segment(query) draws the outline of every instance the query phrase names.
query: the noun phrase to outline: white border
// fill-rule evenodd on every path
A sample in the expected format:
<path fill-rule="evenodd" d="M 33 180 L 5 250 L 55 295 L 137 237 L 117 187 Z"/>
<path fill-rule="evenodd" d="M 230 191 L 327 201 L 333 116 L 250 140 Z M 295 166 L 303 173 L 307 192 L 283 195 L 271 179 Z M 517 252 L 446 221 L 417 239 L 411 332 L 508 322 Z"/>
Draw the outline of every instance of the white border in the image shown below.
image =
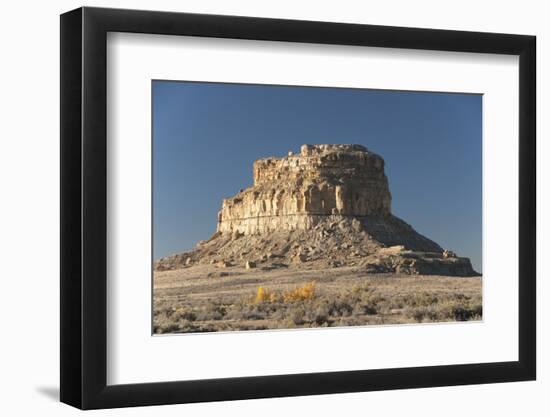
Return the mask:
<path fill-rule="evenodd" d="M 518 329 L 518 60 L 516 56 L 419 51 L 270 42 L 111 33 L 108 37 L 108 256 L 108 384 L 135 383 L 247 376 L 518 360 Z M 163 79 L 368 88 L 483 93 L 483 219 L 484 321 L 479 323 L 346 328 L 319 330 L 203 334 L 152 338 L 150 331 L 151 294 L 151 142 L 151 79 Z"/>

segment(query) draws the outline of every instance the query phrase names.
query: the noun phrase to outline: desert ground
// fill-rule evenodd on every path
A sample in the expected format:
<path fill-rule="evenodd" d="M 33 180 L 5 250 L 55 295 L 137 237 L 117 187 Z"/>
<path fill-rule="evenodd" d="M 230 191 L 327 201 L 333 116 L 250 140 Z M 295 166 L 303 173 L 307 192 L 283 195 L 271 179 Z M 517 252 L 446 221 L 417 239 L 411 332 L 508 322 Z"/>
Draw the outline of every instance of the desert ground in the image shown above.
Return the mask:
<path fill-rule="evenodd" d="M 243 266 L 196 265 L 188 268 L 154 272 L 154 283 L 153 330 L 154 334 L 324 327 L 376 325 L 482 320 L 482 277 L 457 277 L 426 275 L 367 273 L 364 268 L 353 267 L 325 268 L 257 268 L 247 269 Z"/>

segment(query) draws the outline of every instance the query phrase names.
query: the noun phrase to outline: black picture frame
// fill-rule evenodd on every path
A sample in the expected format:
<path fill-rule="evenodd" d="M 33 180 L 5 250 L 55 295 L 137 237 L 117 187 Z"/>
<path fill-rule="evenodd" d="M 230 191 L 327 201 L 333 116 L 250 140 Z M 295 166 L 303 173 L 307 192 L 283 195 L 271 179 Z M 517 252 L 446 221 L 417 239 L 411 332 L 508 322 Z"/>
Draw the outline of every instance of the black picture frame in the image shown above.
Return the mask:
<path fill-rule="evenodd" d="M 536 378 L 536 120 L 536 38 L 532 36 L 349 24 L 211 15 L 95 8 L 84 7 L 61 15 L 61 311 L 61 401 L 82 409 L 89 409 L 322 394 L 532 380 Z M 122 32 L 345 45 L 517 55 L 519 62 L 519 361 L 506 362 L 264 376 L 107 386 L 107 304 L 106 248 L 107 240 L 107 180 L 106 41 L 108 32 Z"/>

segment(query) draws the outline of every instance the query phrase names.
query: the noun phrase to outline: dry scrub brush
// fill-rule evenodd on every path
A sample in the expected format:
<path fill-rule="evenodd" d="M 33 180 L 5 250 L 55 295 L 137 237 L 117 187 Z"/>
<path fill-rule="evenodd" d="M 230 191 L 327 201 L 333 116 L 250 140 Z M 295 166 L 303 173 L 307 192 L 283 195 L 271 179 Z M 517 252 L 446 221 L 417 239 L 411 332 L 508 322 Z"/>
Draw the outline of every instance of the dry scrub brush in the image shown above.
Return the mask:
<path fill-rule="evenodd" d="M 430 322 L 480 320 L 482 316 L 481 294 L 468 295 L 445 289 L 421 290 L 415 289 L 408 293 L 398 292 L 394 289 L 390 290 L 374 280 L 367 280 L 363 283 L 340 291 L 319 287 L 314 280 L 287 290 L 275 290 L 260 285 L 253 294 L 245 295 L 223 302 L 210 299 L 195 305 L 183 305 L 171 308 L 166 305 L 159 305 L 154 312 L 154 333 L 215 331 L 278 328 L 346 326 L 377 324 L 421 323 Z"/>

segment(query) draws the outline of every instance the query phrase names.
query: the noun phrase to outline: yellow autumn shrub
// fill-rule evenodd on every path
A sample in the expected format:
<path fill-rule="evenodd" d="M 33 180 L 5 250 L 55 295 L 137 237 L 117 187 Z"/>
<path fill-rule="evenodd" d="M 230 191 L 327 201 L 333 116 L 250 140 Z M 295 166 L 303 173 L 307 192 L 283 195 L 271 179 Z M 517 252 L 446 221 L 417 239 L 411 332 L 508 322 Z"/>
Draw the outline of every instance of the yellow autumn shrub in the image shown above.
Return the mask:
<path fill-rule="evenodd" d="M 290 302 L 310 300 L 314 299 L 316 294 L 316 284 L 312 281 L 288 291 L 283 292 L 283 298 L 284 302 Z"/>
<path fill-rule="evenodd" d="M 316 295 L 316 282 L 309 282 L 301 286 L 296 287 L 288 291 L 280 292 L 270 290 L 261 286 L 258 287 L 253 301 L 258 304 L 260 303 L 289 302 L 305 301 L 314 299 Z"/>
<path fill-rule="evenodd" d="M 254 299 L 255 303 L 274 302 L 279 301 L 280 297 L 277 293 L 261 286 L 257 288 L 257 290 L 255 300 Z"/>

